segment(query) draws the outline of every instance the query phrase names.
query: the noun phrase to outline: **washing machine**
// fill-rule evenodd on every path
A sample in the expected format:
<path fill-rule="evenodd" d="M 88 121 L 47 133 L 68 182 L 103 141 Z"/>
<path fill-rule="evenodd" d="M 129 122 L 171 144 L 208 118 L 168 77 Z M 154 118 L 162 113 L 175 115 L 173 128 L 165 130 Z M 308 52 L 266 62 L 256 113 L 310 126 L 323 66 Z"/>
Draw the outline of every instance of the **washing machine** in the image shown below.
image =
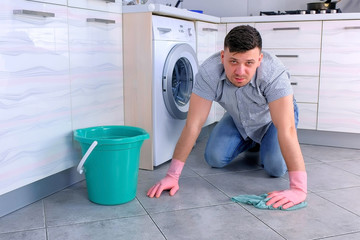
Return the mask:
<path fill-rule="evenodd" d="M 180 136 L 186 121 L 190 97 L 198 68 L 198 63 L 196 55 L 196 36 L 194 22 L 161 16 L 152 15 L 153 45 L 153 83 L 152 88 L 153 129 L 153 165 L 157 166 L 171 159 L 176 144 Z"/>

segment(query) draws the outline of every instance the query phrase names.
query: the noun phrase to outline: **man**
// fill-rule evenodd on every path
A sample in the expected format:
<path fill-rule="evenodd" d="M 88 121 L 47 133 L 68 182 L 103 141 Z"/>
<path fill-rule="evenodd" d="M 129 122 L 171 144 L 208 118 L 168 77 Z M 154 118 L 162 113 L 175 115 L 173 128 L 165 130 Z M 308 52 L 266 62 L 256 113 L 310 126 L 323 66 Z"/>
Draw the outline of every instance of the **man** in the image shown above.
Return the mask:
<path fill-rule="evenodd" d="M 284 65 L 275 57 L 262 51 L 262 40 L 258 31 L 250 26 L 238 26 L 231 30 L 227 35 L 224 42 L 224 50 L 212 56 L 203 63 L 198 72 L 190 101 L 190 105 L 186 124 L 177 143 L 167 175 L 147 192 L 148 197 L 160 197 L 163 190 L 170 190 L 170 196 L 174 195 L 179 188 L 178 181 L 185 162 L 194 144 L 209 113 L 213 101 L 217 101 L 227 111 L 211 133 L 205 151 L 205 160 L 210 166 L 220 168 L 226 166 L 241 152 L 260 144 L 260 159 L 265 171 L 271 176 L 280 177 L 288 171 L 290 182 L 290 189 L 281 191 L 269 192 L 267 205 L 271 205 L 276 208 L 281 206 L 286 209 L 305 200 L 307 193 L 307 176 L 304 162 L 298 141 L 296 129 L 298 118 L 298 112 L 296 103 L 290 83 L 290 77 Z"/>

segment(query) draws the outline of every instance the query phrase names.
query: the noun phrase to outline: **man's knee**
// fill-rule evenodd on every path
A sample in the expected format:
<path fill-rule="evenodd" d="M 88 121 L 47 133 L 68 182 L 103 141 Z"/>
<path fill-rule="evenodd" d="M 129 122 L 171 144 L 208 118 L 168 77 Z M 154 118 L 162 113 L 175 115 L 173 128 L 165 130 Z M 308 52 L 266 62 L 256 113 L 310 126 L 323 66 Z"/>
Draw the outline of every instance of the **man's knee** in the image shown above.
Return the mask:
<path fill-rule="evenodd" d="M 227 164 L 227 162 L 222 160 L 220 156 L 216 156 L 218 155 L 215 153 L 209 153 L 207 150 L 204 155 L 205 159 L 205 160 L 211 167 L 218 168 L 222 168 L 226 166 Z"/>
<path fill-rule="evenodd" d="M 272 177 L 282 177 L 287 171 L 286 164 L 284 167 L 283 164 L 282 164 L 278 166 L 272 165 L 268 166 L 264 165 L 264 170 Z"/>

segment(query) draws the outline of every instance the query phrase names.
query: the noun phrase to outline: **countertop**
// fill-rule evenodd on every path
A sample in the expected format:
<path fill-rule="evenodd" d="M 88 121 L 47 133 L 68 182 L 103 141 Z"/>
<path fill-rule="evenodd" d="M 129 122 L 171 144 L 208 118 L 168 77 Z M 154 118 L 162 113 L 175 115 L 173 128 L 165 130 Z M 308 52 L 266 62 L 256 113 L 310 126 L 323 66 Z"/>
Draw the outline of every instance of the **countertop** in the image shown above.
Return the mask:
<path fill-rule="evenodd" d="M 271 22 L 282 21 L 280 22 L 287 21 L 300 21 L 333 20 L 360 20 L 360 13 L 336 13 L 332 14 L 328 13 L 329 14 L 317 14 L 295 15 L 285 15 L 263 16 L 255 16 L 233 17 L 222 17 L 221 19 L 221 23 L 226 23 L 247 22 Z"/>
<path fill-rule="evenodd" d="M 345 13 L 323 14 L 290 15 L 261 16 L 253 16 L 231 17 L 217 17 L 205 14 L 190 11 L 190 10 L 166 6 L 167 5 L 148 3 L 150 4 L 139 5 L 123 6 L 122 11 L 124 13 L 153 12 L 153 14 L 158 15 L 173 17 L 190 20 L 197 21 L 202 21 L 214 23 L 220 23 L 255 22 L 259 22 L 296 21 L 337 20 L 360 20 L 360 13 Z"/>
<path fill-rule="evenodd" d="M 216 23 L 220 23 L 220 18 L 218 17 L 208 15 L 200 13 L 190 11 L 190 10 L 171 7 L 165 5 L 159 4 L 155 4 L 149 3 L 151 4 L 137 5 L 123 6 L 122 12 L 125 13 L 149 12 L 151 12 L 154 14 L 159 15 L 179 18 L 183 19 L 194 20 L 209 22 Z"/>

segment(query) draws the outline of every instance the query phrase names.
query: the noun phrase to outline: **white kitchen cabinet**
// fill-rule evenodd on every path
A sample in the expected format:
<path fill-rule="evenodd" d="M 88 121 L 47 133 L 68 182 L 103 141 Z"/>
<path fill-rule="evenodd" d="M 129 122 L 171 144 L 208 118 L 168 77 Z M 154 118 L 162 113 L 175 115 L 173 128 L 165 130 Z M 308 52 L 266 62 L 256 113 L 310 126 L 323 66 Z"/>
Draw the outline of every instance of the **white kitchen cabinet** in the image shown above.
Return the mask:
<path fill-rule="evenodd" d="M 122 14 L 104 12 L 74 8 L 68 8 L 69 42 L 71 91 L 72 107 L 72 117 L 73 129 L 95 126 L 108 125 L 120 125 L 124 124 L 123 80 L 122 57 Z"/>
<path fill-rule="evenodd" d="M 197 54 L 199 65 L 200 65 L 209 57 L 215 53 L 223 49 L 223 44 L 226 33 L 226 24 L 215 24 L 204 22 L 196 21 L 197 44 Z"/>
<path fill-rule="evenodd" d="M 1 137 L 0 142 L 0 195 L 49 176 L 74 166 L 74 158 L 72 150 L 70 84 L 68 75 L 69 65 L 67 15 L 66 6 L 56 5 L 20 0 L 1 0 L 0 5 L 0 112 Z"/>
<path fill-rule="evenodd" d="M 319 77 L 307 76 L 292 76 L 291 79 L 291 84 L 293 87 L 294 94 L 296 97 L 297 102 L 310 103 L 315 103 L 315 105 L 318 101 L 318 87 Z"/>
<path fill-rule="evenodd" d="M 120 0 L 67 0 L 68 2 L 68 6 L 72 7 L 95 10 L 108 12 L 121 13 L 122 11 L 122 1 Z"/>
<path fill-rule="evenodd" d="M 323 35 L 321 71 L 320 76 L 318 126 L 318 130 L 355 133 L 360 133 L 360 48 L 359 44 L 360 34 L 360 20 L 350 20 L 346 21 L 324 21 L 323 26 Z"/>
<path fill-rule="evenodd" d="M 319 87 L 320 61 L 321 37 L 322 21 L 312 21 L 310 22 L 277 22 L 255 23 L 255 26 L 262 36 L 263 44 L 263 50 L 272 54 L 278 57 L 288 69 L 291 76 L 291 82 L 299 108 L 299 124 L 298 128 L 303 129 L 309 129 L 316 130 L 317 126 L 318 91 Z"/>
<path fill-rule="evenodd" d="M 301 129 L 316 129 L 317 123 L 317 104 L 309 103 L 303 103 L 301 102 L 296 104 L 298 105 L 299 117 L 298 128 Z"/>
<path fill-rule="evenodd" d="M 278 57 L 287 68 L 292 76 L 319 76 L 320 62 L 320 48 L 314 49 L 272 49 L 264 48 L 265 51 L 273 54 Z"/>
<path fill-rule="evenodd" d="M 223 50 L 223 45 L 226 34 L 226 24 L 215 24 L 204 22 L 196 21 L 197 45 L 197 55 L 199 66 L 209 57 L 217 52 Z M 207 120 L 204 126 L 211 124 L 216 121 L 219 121 L 223 115 L 225 111 L 218 103 L 214 102 L 211 109 Z"/>

